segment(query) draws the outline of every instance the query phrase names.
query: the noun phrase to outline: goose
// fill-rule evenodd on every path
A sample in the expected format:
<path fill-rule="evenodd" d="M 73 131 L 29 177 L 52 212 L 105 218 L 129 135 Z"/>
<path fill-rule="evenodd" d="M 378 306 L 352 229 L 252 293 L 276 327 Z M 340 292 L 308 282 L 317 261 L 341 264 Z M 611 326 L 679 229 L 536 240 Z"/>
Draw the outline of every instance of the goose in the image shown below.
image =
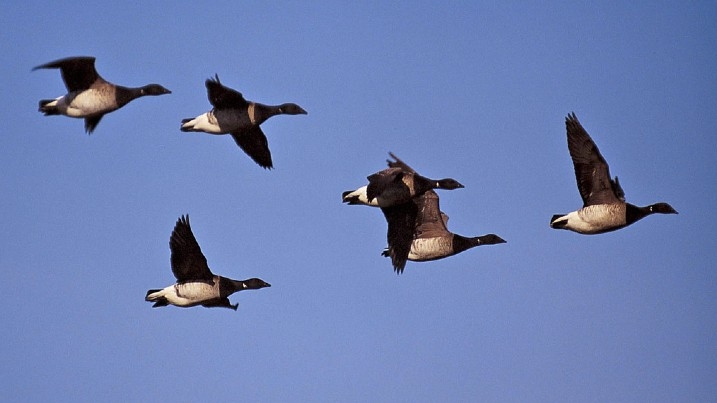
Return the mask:
<path fill-rule="evenodd" d="M 188 215 L 184 215 L 179 218 L 171 235 L 169 244 L 171 252 L 171 269 L 178 282 L 162 289 L 151 289 L 146 293 L 145 301 L 154 302 L 153 307 L 160 307 L 170 305 L 181 307 L 190 307 L 200 305 L 207 307 L 223 307 L 237 310 L 238 304 L 232 305 L 227 297 L 234 293 L 242 290 L 268 288 L 270 284 L 258 278 L 252 278 L 240 281 L 217 275 L 212 273 L 191 229 Z"/>
<path fill-rule="evenodd" d="M 342 201 L 351 205 L 355 204 L 379 207 L 387 207 L 405 203 L 428 190 L 433 189 L 439 189 L 452 190 L 465 187 L 453 178 L 437 179 L 430 179 L 420 175 L 397 158 L 392 152 L 388 154 L 397 161 L 387 160 L 389 167 L 367 177 L 369 184 L 352 191 L 346 191 L 342 193 Z"/>
<path fill-rule="evenodd" d="M 478 245 L 504 243 L 500 237 L 491 234 L 480 237 L 468 238 L 447 231 L 448 216 L 439 209 L 438 196 L 432 188 L 422 191 L 416 196 L 410 196 L 411 191 L 400 190 L 409 193 L 408 201 L 387 206 L 381 206 L 378 198 L 369 199 L 368 192 L 370 184 L 353 191 L 343 192 L 343 201 L 349 204 L 359 204 L 380 207 L 388 223 L 387 237 L 389 248 L 382 255 L 391 257 L 394 271 L 399 274 L 403 272 L 407 260 L 420 261 L 434 260 L 453 255 Z M 398 171 L 403 178 L 424 178 L 390 151 L 389 155 L 393 160 L 387 159 L 388 170 Z M 452 179 L 446 179 L 444 188 L 458 188 L 464 186 Z M 421 183 L 420 179 L 408 183 Z"/>
<path fill-rule="evenodd" d="M 413 198 L 411 202 L 383 209 L 388 225 L 388 247 L 381 255 L 391 258 L 394 270 L 398 274 L 403 272 L 407 260 L 420 262 L 436 260 L 451 256 L 480 245 L 492 245 L 507 242 L 496 234 L 490 234 L 473 237 L 467 237 L 450 232 L 447 227 L 448 216 L 440 211 L 439 198 L 436 192 L 432 190 L 428 190 L 420 196 Z"/>
<path fill-rule="evenodd" d="M 620 185 L 617 177 L 611 179 L 608 164 L 587 132 L 580 123 L 575 114 L 571 113 L 566 118 L 566 126 L 569 151 L 573 162 L 578 189 L 583 201 L 583 208 L 566 214 L 559 214 L 553 215 L 550 221 L 550 227 L 556 229 L 564 229 L 583 234 L 598 234 L 621 229 L 651 214 L 678 214 L 676 210 L 667 203 L 662 202 L 642 207 L 625 202 L 624 192 Z"/>
<path fill-rule="evenodd" d="M 39 111 L 43 112 L 45 116 L 54 115 L 63 115 L 75 118 L 85 118 L 85 132 L 91 135 L 104 115 L 120 108 L 135 99 L 144 96 L 157 96 L 171 93 L 171 91 L 158 84 L 151 84 L 136 88 L 126 87 L 113 84 L 103 79 L 95 70 L 95 57 L 80 56 L 64 58 L 34 67 L 32 70 L 58 68 L 60 71 L 68 93 L 55 99 L 44 99 L 39 101 Z"/>
<path fill-rule="evenodd" d="M 213 109 L 194 118 L 182 119 L 180 131 L 185 132 L 203 132 L 217 135 L 230 134 L 238 146 L 262 168 L 271 169 L 273 165 L 267 139 L 260 126 L 265 121 L 273 116 L 283 114 L 291 115 L 308 114 L 305 110 L 293 103 L 286 103 L 274 106 L 247 101 L 240 92 L 222 85 L 217 74 L 213 77 L 205 80 L 209 101 Z"/>

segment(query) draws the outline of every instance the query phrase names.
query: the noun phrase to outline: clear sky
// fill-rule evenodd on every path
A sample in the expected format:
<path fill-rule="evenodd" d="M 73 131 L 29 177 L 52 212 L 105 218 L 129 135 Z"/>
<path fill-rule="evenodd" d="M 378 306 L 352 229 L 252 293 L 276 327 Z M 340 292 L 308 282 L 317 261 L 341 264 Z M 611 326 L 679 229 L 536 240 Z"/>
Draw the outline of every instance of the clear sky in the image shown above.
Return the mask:
<path fill-rule="evenodd" d="M 0 396 L 7 401 L 448 401 L 521 402 L 710 401 L 717 397 L 717 215 L 717 6 L 712 2 L 546 2 L 479 4 L 475 2 L 202 2 L 195 5 L 172 2 L 27 2 L 5 6 L 0 17 L 1 80 L 0 269 L 3 275 Z M 455 177 L 466 188 L 440 194 L 442 209 L 451 217 L 450 228 L 463 236 L 496 233 L 509 243 L 482 247 L 433 263 L 409 263 L 400 277 L 380 254 L 386 243 L 386 222 L 378 209 L 342 205 L 341 192 L 366 184 L 366 176 L 383 168 L 390 150 L 427 177 Z M 603 153 L 632 204 L 671 203 L 681 214 L 649 217 L 619 232 L 590 236 L 549 229 L 549 217 L 581 207 L 566 141 L 564 118 L 573 110 Z M 213 272 L 237 279 L 261 277 L 273 287 L 234 294 L 239 310 L 153 308 L 143 300 L 147 289 L 171 285 L 168 239 L 177 217 L 186 213 Z M 109 81 L 132 87 L 156 82 L 172 90 L 172 95 L 142 98 L 105 117 L 90 137 L 84 133 L 82 120 L 41 116 L 36 102 L 66 93 L 58 70 L 30 71 L 33 66 L 73 55 L 95 55 L 98 72 Z M 230 137 L 179 132 L 180 120 L 210 110 L 203 81 L 215 74 L 250 100 L 272 104 L 295 101 L 310 114 L 274 117 L 264 124 L 276 170 L 264 171 L 239 150 Z"/>

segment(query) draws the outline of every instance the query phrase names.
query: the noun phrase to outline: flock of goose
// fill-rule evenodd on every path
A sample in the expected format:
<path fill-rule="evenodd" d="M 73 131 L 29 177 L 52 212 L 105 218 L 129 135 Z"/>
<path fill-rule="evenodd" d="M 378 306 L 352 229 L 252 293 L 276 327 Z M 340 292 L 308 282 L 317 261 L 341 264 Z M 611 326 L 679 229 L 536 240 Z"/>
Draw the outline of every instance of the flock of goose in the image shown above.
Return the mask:
<path fill-rule="evenodd" d="M 421 175 L 393 154 L 389 152 L 388 168 L 368 176 L 368 185 L 342 193 L 342 201 L 351 205 L 362 205 L 380 208 L 388 223 L 387 238 L 388 246 L 382 254 L 390 258 L 395 272 L 402 273 L 407 261 L 427 261 L 445 258 L 476 246 L 506 243 L 496 234 L 467 237 L 450 232 L 447 226 L 448 216 L 440 210 L 437 191 L 464 188 L 455 178 L 431 179 Z M 678 214 L 669 204 L 662 202 L 642 207 L 627 203 L 617 177 L 612 180 L 608 165 L 595 144 L 572 112 L 566 118 L 568 148 L 573 162 L 578 189 L 583 201 L 583 207 L 567 214 L 555 214 L 550 221 L 550 228 L 570 230 L 582 234 L 599 234 L 623 228 L 651 214 Z M 183 307 L 195 306 L 237 308 L 238 304 L 231 305 L 228 296 L 238 291 L 270 287 L 269 283 L 257 278 L 240 281 L 213 274 L 191 229 L 188 216 L 180 216 L 170 237 L 171 268 L 177 282 L 162 289 L 152 289 L 147 292 L 145 300 L 154 303 L 153 307 L 172 305 Z M 229 134 L 243 151 L 262 168 L 271 169 L 273 165 L 267 138 L 259 126 L 271 116 L 307 114 L 298 104 L 266 105 L 246 100 L 240 92 L 222 85 L 219 76 L 205 80 L 211 110 L 196 117 L 181 120 L 180 131 L 201 132 L 218 135 Z M 115 85 L 103 79 L 95 70 L 95 57 L 69 57 L 38 66 L 33 69 L 60 69 L 68 93 L 55 99 L 44 99 L 39 102 L 39 111 L 47 115 L 64 115 L 85 120 L 85 131 L 91 135 L 103 116 L 142 96 L 171 94 L 169 90 L 156 83 L 134 88 Z"/>

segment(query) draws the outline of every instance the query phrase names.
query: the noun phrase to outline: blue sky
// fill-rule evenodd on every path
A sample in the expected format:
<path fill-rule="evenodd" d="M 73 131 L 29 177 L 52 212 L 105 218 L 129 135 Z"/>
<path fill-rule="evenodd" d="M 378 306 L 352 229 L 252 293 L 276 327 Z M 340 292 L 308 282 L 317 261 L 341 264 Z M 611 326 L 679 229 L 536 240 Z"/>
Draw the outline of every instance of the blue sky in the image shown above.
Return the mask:
<path fill-rule="evenodd" d="M 717 232 L 714 228 L 717 178 L 717 6 L 708 2 L 501 3 L 453 2 L 219 2 L 197 4 L 154 2 L 134 6 L 113 2 L 71 5 L 32 1 L 5 8 L 0 18 L 3 134 L 0 138 L 2 228 L 0 258 L 3 286 L 0 396 L 11 401 L 627 401 L 708 401 L 717 396 Z M 390 150 L 427 177 L 456 177 L 466 188 L 439 194 L 453 231 L 465 235 L 499 234 L 508 244 L 480 247 L 441 261 L 408 264 L 404 275 L 394 275 L 389 260 L 380 256 L 387 226 L 379 210 L 340 204 L 340 192 L 364 185 L 366 176 L 383 168 Z M 681 213 L 676 216 L 653 216 L 617 232 L 588 237 L 548 228 L 549 217 L 581 207 L 565 139 L 564 117 L 573 110 L 592 136 L 634 205 L 667 201 Z M 146 290 L 172 284 L 167 241 L 176 219 L 185 212 L 213 271 L 234 278 L 262 277 L 272 288 L 232 295 L 240 310 L 153 308 L 143 300 Z M 277 169 L 265 172 L 245 156 L 229 137 L 179 132 L 179 121 L 209 110 L 203 80 L 215 74 L 250 100 L 273 104 L 295 101 L 310 113 L 305 116 L 279 116 L 263 124 Z M 71 55 L 95 55 L 98 72 L 111 82 L 132 87 L 157 82 L 173 91 L 169 96 L 141 98 L 104 118 L 92 136 L 85 135 L 81 120 L 40 115 L 36 101 L 66 93 L 58 71 L 30 71 L 33 66 Z"/>

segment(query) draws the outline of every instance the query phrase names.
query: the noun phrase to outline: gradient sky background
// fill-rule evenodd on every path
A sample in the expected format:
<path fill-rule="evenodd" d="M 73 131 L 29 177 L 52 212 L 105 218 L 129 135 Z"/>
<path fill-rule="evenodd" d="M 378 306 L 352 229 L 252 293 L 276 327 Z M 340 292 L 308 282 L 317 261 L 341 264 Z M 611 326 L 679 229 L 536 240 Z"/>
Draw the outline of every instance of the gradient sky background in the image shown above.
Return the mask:
<path fill-rule="evenodd" d="M 3 274 L 0 396 L 7 401 L 612 401 L 710 401 L 717 397 L 717 214 L 717 7 L 714 2 L 552 2 L 481 4 L 474 2 L 216 2 L 193 5 L 171 2 L 67 4 L 29 1 L 6 7 L 0 17 L 2 94 L 0 268 Z M 480 247 L 434 263 L 410 263 L 399 277 L 384 257 L 386 222 L 378 210 L 341 204 L 341 192 L 366 184 L 366 176 L 383 168 L 389 150 L 428 177 L 456 177 L 466 188 L 439 194 L 453 231 L 465 235 L 500 234 L 508 244 Z M 549 217 L 581 207 L 567 146 L 563 119 L 573 110 L 603 153 L 632 203 L 670 202 L 681 214 L 649 217 L 621 231 L 591 237 L 548 228 Z M 194 232 L 214 272 L 233 278 L 261 277 L 273 287 L 232 295 L 240 310 L 155 308 L 143 300 L 147 289 L 171 285 L 168 240 L 176 219 L 189 212 Z M 214 73 L 250 100 L 273 104 L 295 101 L 310 113 L 306 116 L 279 116 L 263 124 L 277 169 L 265 172 L 240 151 L 230 137 L 179 132 L 180 120 L 210 110 L 203 81 Z M 30 71 L 33 66 L 72 55 L 95 55 L 98 72 L 111 82 L 132 87 L 157 82 L 174 91 L 169 96 L 141 98 L 104 118 L 92 136 L 85 135 L 82 120 L 41 116 L 36 102 L 66 93 L 58 70 Z"/>

